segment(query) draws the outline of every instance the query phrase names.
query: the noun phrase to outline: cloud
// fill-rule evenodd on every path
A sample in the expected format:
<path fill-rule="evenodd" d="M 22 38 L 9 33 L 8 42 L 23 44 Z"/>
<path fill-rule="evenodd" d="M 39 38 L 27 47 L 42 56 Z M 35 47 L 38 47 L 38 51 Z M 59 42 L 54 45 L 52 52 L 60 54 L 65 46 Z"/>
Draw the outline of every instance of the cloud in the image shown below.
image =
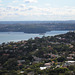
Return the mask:
<path fill-rule="evenodd" d="M 15 3 L 19 2 L 19 0 L 14 0 L 13 3 Z"/>
<path fill-rule="evenodd" d="M 11 17 L 9 18 L 14 17 L 12 18 L 21 16 L 25 17 L 23 16 L 27 17 L 26 16 L 32 17 L 36 16 L 37 17 L 35 18 L 40 17 L 48 19 L 53 18 L 51 19 L 55 19 L 59 18 L 57 19 L 68 18 L 66 19 L 71 18 L 75 18 L 75 7 L 71 7 L 65 6 L 66 7 L 61 7 L 55 8 L 57 7 L 50 7 L 52 6 L 48 7 L 44 7 L 32 6 L 28 6 L 24 4 L 20 4 L 16 6 L 10 5 L 9 5 L 5 7 L 0 7 L 0 20 L 3 16 L 3 18 L 7 17 Z"/>
<path fill-rule="evenodd" d="M 3 0 L 0 0 L 0 4 L 2 1 Z"/>
<path fill-rule="evenodd" d="M 6 7 L 6 9 L 9 13 L 9 11 L 14 11 L 15 12 L 20 10 L 20 7 L 14 6 L 10 6 L 10 5 Z"/>
<path fill-rule="evenodd" d="M 62 8 L 54 8 L 52 9 L 53 15 L 65 16 L 68 15 L 68 16 L 75 15 L 74 12 L 75 14 L 75 7 L 64 7 Z"/>
<path fill-rule="evenodd" d="M 37 0 L 24 0 L 25 3 L 37 3 L 39 1 Z"/>
<path fill-rule="evenodd" d="M 3 6 L 1 3 L 0 6 Z"/>
<path fill-rule="evenodd" d="M 0 11 L 5 12 L 9 11 L 7 12 L 11 11 L 14 12 L 18 11 L 20 13 L 24 12 L 25 13 L 32 13 L 34 16 L 34 13 L 45 13 L 49 15 L 63 15 L 61 16 L 66 15 L 75 15 L 75 8 L 74 7 L 70 7 L 56 8 L 51 7 L 47 8 L 42 7 L 44 8 L 40 7 L 32 6 L 27 6 L 24 4 L 19 5 L 21 6 L 8 6 L 5 8 L 1 8 L 0 6 Z"/>
<path fill-rule="evenodd" d="M 26 5 L 24 4 L 20 4 L 21 9 L 22 8 L 26 7 Z"/>

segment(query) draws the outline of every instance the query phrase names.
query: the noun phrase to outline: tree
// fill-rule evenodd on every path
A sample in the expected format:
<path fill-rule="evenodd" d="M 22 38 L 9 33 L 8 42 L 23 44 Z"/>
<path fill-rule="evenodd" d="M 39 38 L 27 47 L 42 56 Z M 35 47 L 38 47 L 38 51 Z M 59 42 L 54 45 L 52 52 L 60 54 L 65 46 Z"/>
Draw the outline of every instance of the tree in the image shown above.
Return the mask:
<path fill-rule="evenodd" d="M 65 57 L 60 57 L 56 60 L 59 62 L 62 62 L 66 60 Z"/>
<path fill-rule="evenodd" d="M 17 59 L 12 58 L 14 59 L 8 59 L 8 61 L 6 61 L 4 65 L 3 64 L 4 68 L 6 68 L 8 70 L 16 70 L 17 68 L 17 64 L 18 64 L 16 60 Z"/>
<path fill-rule="evenodd" d="M 71 71 L 75 70 L 75 65 L 72 65 L 68 67 L 70 71 L 71 69 Z"/>
<path fill-rule="evenodd" d="M 57 68 L 53 70 L 57 73 L 65 73 L 66 71 L 70 71 L 68 70 L 70 69 L 66 68 L 60 67 L 62 68 Z"/>

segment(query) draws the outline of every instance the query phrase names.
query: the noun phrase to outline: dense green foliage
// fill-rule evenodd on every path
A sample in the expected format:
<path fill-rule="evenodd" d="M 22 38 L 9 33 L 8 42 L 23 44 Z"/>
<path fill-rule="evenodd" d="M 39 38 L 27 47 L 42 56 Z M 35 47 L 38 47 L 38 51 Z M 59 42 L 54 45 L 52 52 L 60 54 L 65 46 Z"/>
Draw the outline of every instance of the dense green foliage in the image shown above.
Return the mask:
<path fill-rule="evenodd" d="M 15 32 L 19 32 L 32 33 L 44 33 L 48 31 L 57 30 L 75 30 L 75 23 L 68 23 L 62 22 L 64 23 L 60 22 L 56 23 L 54 22 L 50 23 L 52 22 L 38 22 L 40 23 L 36 22 L 24 23 L 22 23 L 18 22 L 20 23 L 15 23 L 9 24 L 11 23 L 5 24 L 0 24 L 0 32 L 12 32 L 10 31 Z"/>
<path fill-rule="evenodd" d="M 60 35 L 53 36 L 43 37 L 45 36 L 41 37 L 43 38 L 35 37 L 35 39 L 32 39 L 32 38 L 27 41 L 12 42 L 6 43 L 2 43 L 0 46 L 0 75 L 26 75 L 29 73 L 34 73 L 34 75 L 39 75 L 37 74 L 44 75 L 71 75 L 75 73 L 75 64 L 72 65 L 66 64 L 70 66 L 66 66 L 65 67 L 66 61 L 75 61 L 75 32 L 68 32 L 68 33 Z M 46 69 L 42 70 L 41 71 L 40 67 L 47 67 Z M 50 67 L 46 66 L 49 64 L 47 63 L 50 63 Z M 21 71 L 23 71 L 23 74 L 22 73 Z M 70 58 L 70 59 L 68 58 L 69 56 Z"/>

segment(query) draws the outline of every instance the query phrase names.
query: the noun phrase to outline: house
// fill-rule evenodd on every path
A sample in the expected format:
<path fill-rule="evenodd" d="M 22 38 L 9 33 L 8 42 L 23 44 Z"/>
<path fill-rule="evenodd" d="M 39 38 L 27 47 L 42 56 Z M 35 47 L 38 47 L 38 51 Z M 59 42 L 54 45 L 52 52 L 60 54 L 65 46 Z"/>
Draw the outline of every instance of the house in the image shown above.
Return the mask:
<path fill-rule="evenodd" d="M 24 74 L 24 71 L 20 71 L 20 74 Z"/>
<path fill-rule="evenodd" d="M 43 67 L 40 67 L 40 71 L 41 70 L 47 69 L 51 67 L 51 63 L 45 63 Z"/>
<path fill-rule="evenodd" d="M 52 65 L 56 62 L 52 61 Z"/>
<path fill-rule="evenodd" d="M 48 67 L 40 67 L 40 70 L 43 70 L 47 68 Z"/>
<path fill-rule="evenodd" d="M 61 40 L 61 37 L 56 37 L 57 39 Z"/>
<path fill-rule="evenodd" d="M 68 61 L 69 60 L 75 59 L 72 57 L 67 57 Z"/>
<path fill-rule="evenodd" d="M 66 61 L 66 63 L 70 63 L 71 65 L 75 65 L 75 61 Z"/>
<path fill-rule="evenodd" d="M 74 54 L 75 54 L 75 52 L 71 52 Z"/>
<path fill-rule="evenodd" d="M 18 60 L 17 62 L 20 64 L 25 62 L 25 60 Z"/>
<path fill-rule="evenodd" d="M 47 68 L 50 68 L 51 67 L 51 63 L 46 63 L 43 65 Z"/>
<path fill-rule="evenodd" d="M 51 54 L 51 58 L 56 58 L 61 57 L 59 55 Z"/>
<path fill-rule="evenodd" d="M 70 57 L 75 56 L 75 54 L 69 54 Z"/>
<path fill-rule="evenodd" d="M 73 45 L 70 45 L 70 48 L 73 48 Z"/>
<path fill-rule="evenodd" d="M 75 61 L 65 61 L 65 64 L 64 62 L 63 67 L 66 67 L 71 65 L 75 65 Z"/>
<path fill-rule="evenodd" d="M 20 64 L 19 62 L 18 66 L 22 66 L 21 62 Z"/>
<path fill-rule="evenodd" d="M 40 39 L 40 37 L 35 37 L 35 39 Z"/>

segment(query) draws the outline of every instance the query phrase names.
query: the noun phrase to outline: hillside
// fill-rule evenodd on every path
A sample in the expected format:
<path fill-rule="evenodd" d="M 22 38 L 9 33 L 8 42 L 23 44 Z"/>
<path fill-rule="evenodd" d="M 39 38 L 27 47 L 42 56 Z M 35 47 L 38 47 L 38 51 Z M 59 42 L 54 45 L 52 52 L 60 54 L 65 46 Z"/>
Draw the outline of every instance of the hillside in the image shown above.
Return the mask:
<path fill-rule="evenodd" d="M 0 71 L 1 75 L 7 75 L 12 74 L 17 75 L 21 75 L 21 72 L 23 72 L 23 75 L 27 75 L 29 73 L 34 73 L 36 75 L 40 74 L 53 75 L 57 74 L 58 75 L 60 73 L 64 75 L 68 74 L 68 73 L 70 74 L 75 73 L 75 64 L 72 64 L 68 63 L 68 64 L 65 62 L 71 61 L 75 61 L 75 32 L 67 32 L 69 33 L 54 36 L 50 36 L 46 37 L 43 36 L 42 38 L 36 37 L 34 38 L 36 39 L 29 39 L 28 41 L 24 41 L 14 42 L 4 43 L 0 45 Z M 46 67 L 46 69 L 42 70 L 41 71 L 41 67 Z M 59 67 L 57 69 L 57 66 L 61 66 Z M 63 67 L 65 66 L 66 68 Z M 73 69 L 70 68 L 72 67 Z M 73 71 L 72 73 L 70 72 Z"/>
<path fill-rule="evenodd" d="M 18 22 L 14 21 L 16 22 L 9 22 L 11 21 L 7 22 L 0 22 L 0 32 L 19 32 L 32 33 L 44 33 L 48 31 L 59 30 L 75 30 L 75 22 L 73 21 L 28 21 L 24 22 L 26 21 L 20 22 L 22 21 Z"/>

